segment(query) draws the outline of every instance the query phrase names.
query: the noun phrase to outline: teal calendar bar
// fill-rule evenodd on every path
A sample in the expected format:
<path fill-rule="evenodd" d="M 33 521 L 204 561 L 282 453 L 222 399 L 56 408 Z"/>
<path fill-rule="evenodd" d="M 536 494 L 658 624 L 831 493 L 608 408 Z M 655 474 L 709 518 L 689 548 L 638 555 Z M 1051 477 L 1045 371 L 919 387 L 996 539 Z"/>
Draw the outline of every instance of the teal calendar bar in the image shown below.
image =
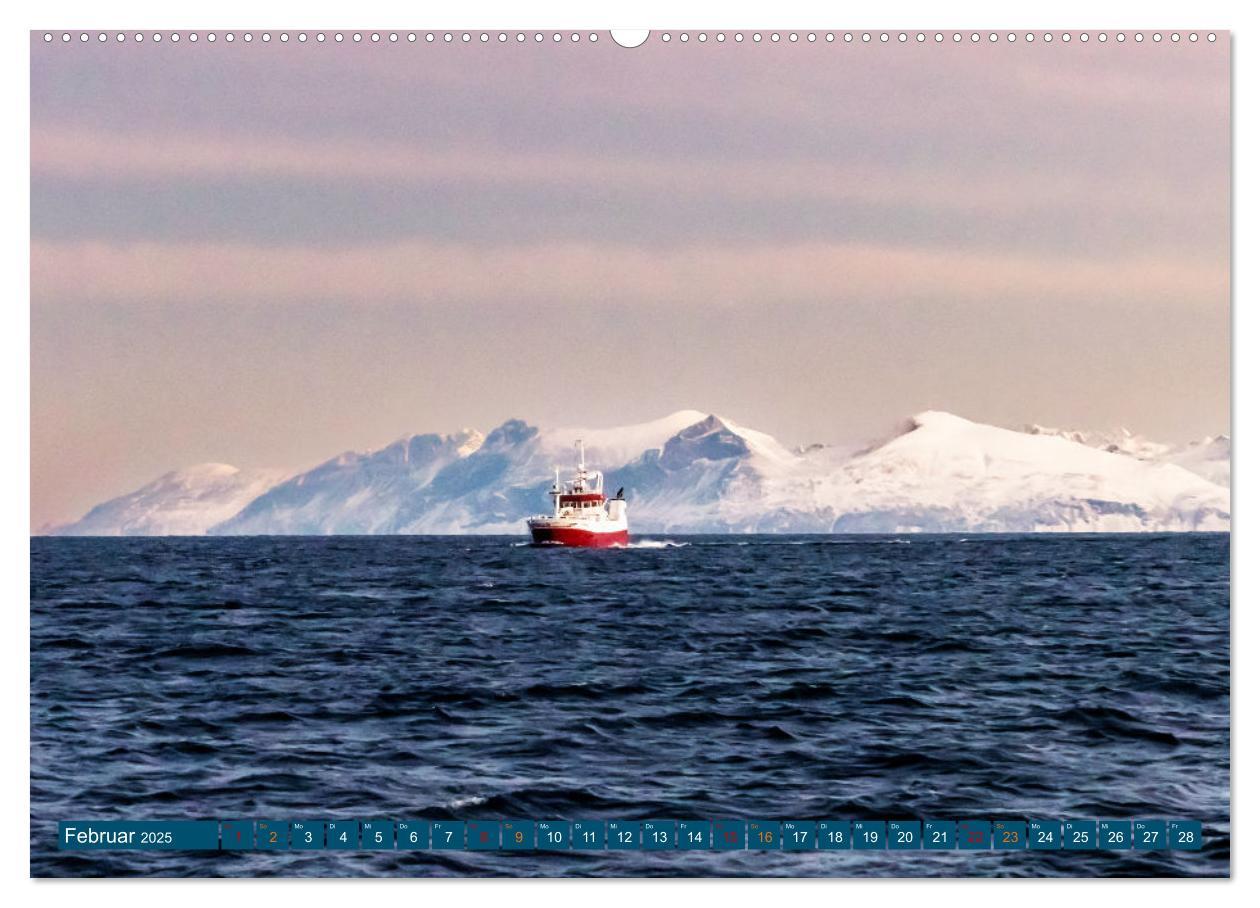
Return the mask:
<path fill-rule="evenodd" d="M 281 859 L 294 851 L 332 850 L 389 852 L 425 850 L 558 852 L 571 851 L 775 851 L 796 853 L 840 850 L 906 852 L 950 850 L 1021 853 L 1035 860 L 1037 852 L 1200 850 L 1203 846 L 1203 823 L 1196 820 L 1061 820 L 1037 818 L 1025 820 L 645 820 L 350 820 L 68 821 L 58 823 L 58 848 L 65 850 L 208 850 L 268 852 L 268 859 Z"/>

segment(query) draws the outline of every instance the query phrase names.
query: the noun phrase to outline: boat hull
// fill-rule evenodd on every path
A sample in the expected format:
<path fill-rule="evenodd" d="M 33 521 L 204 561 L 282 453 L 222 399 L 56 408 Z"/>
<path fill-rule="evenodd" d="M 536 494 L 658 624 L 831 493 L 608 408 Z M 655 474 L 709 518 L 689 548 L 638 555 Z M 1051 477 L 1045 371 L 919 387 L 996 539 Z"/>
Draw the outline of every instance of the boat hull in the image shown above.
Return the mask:
<path fill-rule="evenodd" d="M 529 527 L 533 544 L 538 545 L 556 545 L 569 547 L 602 548 L 628 544 L 628 529 L 623 529 L 604 531 L 595 531 L 585 528 L 573 526 L 560 526 L 531 523 Z"/>

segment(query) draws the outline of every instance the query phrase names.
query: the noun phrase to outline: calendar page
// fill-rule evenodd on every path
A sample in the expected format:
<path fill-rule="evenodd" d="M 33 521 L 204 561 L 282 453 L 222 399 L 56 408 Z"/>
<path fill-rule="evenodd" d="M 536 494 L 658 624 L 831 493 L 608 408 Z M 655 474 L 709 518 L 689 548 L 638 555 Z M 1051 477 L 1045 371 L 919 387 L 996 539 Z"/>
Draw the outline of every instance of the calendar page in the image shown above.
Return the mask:
<path fill-rule="evenodd" d="M 1074 877 L 1230 875 L 1231 289 L 1231 34 L 1223 29 L 313 29 L 37 29 L 30 33 L 30 874 L 39 877 Z"/>

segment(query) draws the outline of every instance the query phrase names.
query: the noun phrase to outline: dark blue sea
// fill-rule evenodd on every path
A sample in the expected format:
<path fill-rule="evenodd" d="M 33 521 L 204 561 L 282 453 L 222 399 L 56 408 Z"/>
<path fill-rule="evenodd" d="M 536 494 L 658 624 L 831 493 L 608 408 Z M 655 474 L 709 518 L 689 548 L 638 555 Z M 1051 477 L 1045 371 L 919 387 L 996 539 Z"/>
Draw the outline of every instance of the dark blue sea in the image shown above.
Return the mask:
<path fill-rule="evenodd" d="M 31 873 L 38 876 L 691 875 L 920 876 L 1227 875 L 1230 861 L 1229 536 L 1188 534 L 1116 536 L 775 536 L 677 537 L 606 551 L 534 549 L 502 537 L 31 539 Z M 1205 822 L 1205 848 L 1199 852 L 454 853 L 450 852 L 66 853 L 55 848 L 58 819 L 684 819 L 1029 818 L 1190 818 Z"/>

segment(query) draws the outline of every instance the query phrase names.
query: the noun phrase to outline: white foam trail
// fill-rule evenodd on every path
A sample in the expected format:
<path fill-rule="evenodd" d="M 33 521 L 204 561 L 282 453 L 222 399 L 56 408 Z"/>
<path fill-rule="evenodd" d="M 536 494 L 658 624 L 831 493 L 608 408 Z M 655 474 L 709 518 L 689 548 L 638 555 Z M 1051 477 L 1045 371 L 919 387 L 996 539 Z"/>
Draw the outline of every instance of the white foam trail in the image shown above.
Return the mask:
<path fill-rule="evenodd" d="M 610 548 L 631 549 L 663 549 L 690 546 L 690 542 L 678 542 L 670 540 L 641 540 L 622 545 L 615 545 Z M 558 543 L 545 543 L 540 546 L 528 541 L 511 543 L 511 547 L 568 548 Z"/>

